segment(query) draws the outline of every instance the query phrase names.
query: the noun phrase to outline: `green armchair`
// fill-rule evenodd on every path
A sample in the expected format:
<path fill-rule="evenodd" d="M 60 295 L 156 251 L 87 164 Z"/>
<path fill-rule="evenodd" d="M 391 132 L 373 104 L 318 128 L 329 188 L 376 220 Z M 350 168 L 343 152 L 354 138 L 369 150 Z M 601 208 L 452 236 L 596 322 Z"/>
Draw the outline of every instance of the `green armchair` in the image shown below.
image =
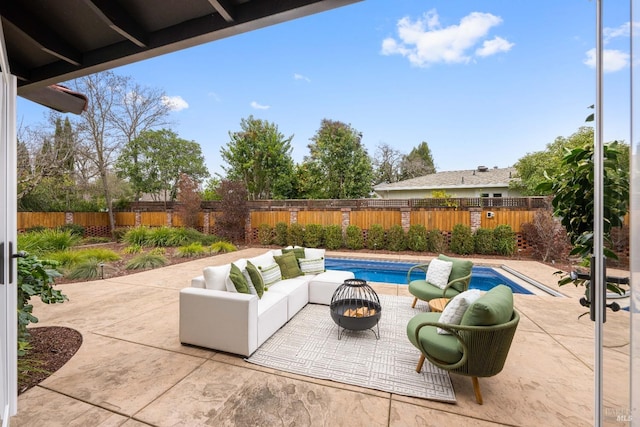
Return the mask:
<path fill-rule="evenodd" d="M 444 370 L 471 377 L 477 404 L 483 404 L 478 378 L 494 376 L 502 371 L 520 318 L 518 313 L 513 308 L 511 289 L 503 285 L 499 285 L 472 304 L 464 314 L 460 325 L 439 322 L 440 313 L 422 313 L 413 317 L 407 326 L 408 340 L 422 352 L 415 371 L 421 371 L 425 358 L 434 365 Z M 437 327 L 447 331 L 452 335 L 442 335 L 437 332 Z"/>
<path fill-rule="evenodd" d="M 449 278 L 448 283 L 444 289 L 442 289 L 430 283 L 426 274 L 430 263 L 421 264 L 413 266 L 409 269 L 407 276 L 408 290 L 414 297 L 412 308 L 414 308 L 418 300 L 429 301 L 436 298 L 451 298 L 468 289 L 471 279 L 473 263 L 467 260 L 452 258 L 441 254 L 437 258 L 443 261 L 449 261 L 453 263 L 452 269 Z M 427 279 L 411 280 L 411 274 L 415 269 L 423 270 Z"/>

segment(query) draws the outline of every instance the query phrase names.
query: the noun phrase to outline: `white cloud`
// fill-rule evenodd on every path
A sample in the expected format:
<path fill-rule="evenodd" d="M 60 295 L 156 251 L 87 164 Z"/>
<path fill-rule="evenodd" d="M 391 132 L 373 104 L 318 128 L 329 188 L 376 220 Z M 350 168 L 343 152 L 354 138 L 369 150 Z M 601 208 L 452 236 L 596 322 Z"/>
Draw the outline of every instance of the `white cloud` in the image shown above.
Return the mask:
<path fill-rule="evenodd" d="M 630 55 L 627 53 L 619 50 L 607 49 L 603 49 L 603 72 L 616 72 L 629 66 L 630 60 Z M 586 59 L 582 62 L 591 68 L 595 68 L 596 64 L 596 50 L 593 48 L 586 52 Z"/>
<path fill-rule="evenodd" d="M 251 104 L 250 104 L 252 108 L 262 110 L 266 110 L 270 108 L 272 108 L 268 105 L 262 105 L 255 101 L 252 101 Z"/>
<path fill-rule="evenodd" d="M 481 48 L 476 49 L 476 55 L 481 57 L 485 57 L 493 55 L 502 52 L 506 52 L 510 50 L 515 44 L 510 42 L 500 37 L 496 36 L 493 40 L 485 40 Z"/>
<path fill-rule="evenodd" d="M 475 51 L 475 55 L 484 57 L 509 50 L 515 45 L 500 37 L 496 37 L 492 40 L 484 40 L 487 36 L 490 29 L 502 23 L 502 18 L 488 13 L 474 12 L 462 18 L 459 24 L 446 27 L 441 26 L 438 14 L 435 10 L 431 10 L 415 21 L 407 17 L 400 19 L 397 24 L 398 39 L 392 38 L 383 39 L 381 54 L 386 55 L 398 54 L 408 58 L 413 65 L 425 67 L 438 63 L 468 63 L 473 57 L 472 48 L 482 41 L 484 45 Z"/>
<path fill-rule="evenodd" d="M 307 77 L 303 75 L 296 73 L 294 73 L 294 79 L 297 80 L 302 80 L 307 82 L 311 82 L 311 80 Z"/>
<path fill-rule="evenodd" d="M 631 31 L 631 22 L 627 22 L 614 29 L 610 27 L 603 28 L 603 42 L 606 44 L 617 38 L 621 37 L 626 38 L 630 37 Z M 638 30 L 640 29 L 640 22 L 633 22 L 634 34 L 638 34 Z"/>
<path fill-rule="evenodd" d="M 169 107 L 170 110 L 175 111 L 180 111 L 189 107 L 188 103 L 180 96 L 162 96 L 162 102 Z"/>
<path fill-rule="evenodd" d="M 221 102 L 221 99 L 219 95 L 215 92 L 210 92 L 206 95 L 213 98 L 217 102 Z"/>

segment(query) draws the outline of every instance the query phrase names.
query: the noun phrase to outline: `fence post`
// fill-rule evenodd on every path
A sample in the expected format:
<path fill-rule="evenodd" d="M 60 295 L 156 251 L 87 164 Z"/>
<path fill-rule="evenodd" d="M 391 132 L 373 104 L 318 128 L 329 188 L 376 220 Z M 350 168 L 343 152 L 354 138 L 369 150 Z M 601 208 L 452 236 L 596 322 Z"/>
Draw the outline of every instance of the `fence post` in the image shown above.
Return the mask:
<path fill-rule="evenodd" d="M 298 211 L 300 210 L 297 208 L 291 208 L 289 209 L 290 213 L 290 224 L 297 223 Z"/>
<path fill-rule="evenodd" d="M 166 214 L 167 227 L 172 227 L 173 211 L 172 209 L 167 209 Z"/>
<path fill-rule="evenodd" d="M 203 210 L 203 234 L 208 235 L 210 230 L 210 212 L 212 212 L 208 209 Z"/>
<path fill-rule="evenodd" d="M 134 211 L 135 215 L 134 226 L 137 227 L 141 226 L 141 212 L 138 208 Z"/>
<path fill-rule="evenodd" d="M 74 222 L 74 212 L 65 212 L 65 224 L 73 224 Z"/>
<path fill-rule="evenodd" d="M 477 229 L 481 228 L 482 212 L 482 208 L 469 208 L 470 222 L 470 224 L 471 230 L 474 234 Z"/>
<path fill-rule="evenodd" d="M 409 208 L 402 208 L 400 209 L 401 215 L 401 225 L 405 233 L 408 232 L 409 229 L 411 225 L 411 209 Z"/>
<path fill-rule="evenodd" d="M 347 227 L 350 225 L 350 216 L 351 208 L 341 208 L 342 222 L 341 220 L 342 232 L 345 236 Z"/>

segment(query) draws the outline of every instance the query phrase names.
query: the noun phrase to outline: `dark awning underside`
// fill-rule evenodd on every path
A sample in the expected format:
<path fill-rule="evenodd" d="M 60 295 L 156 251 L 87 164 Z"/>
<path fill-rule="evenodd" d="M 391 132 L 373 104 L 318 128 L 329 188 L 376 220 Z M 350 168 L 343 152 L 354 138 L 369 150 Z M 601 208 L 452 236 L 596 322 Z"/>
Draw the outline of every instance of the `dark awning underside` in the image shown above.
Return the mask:
<path fill-rule="evenodd" d="M 49 86 L 75 78 L 242 33 L 360 1 L 356 0 L 28 0 L 1 0 L 0 5 L 1 21 L 10 71 L 18 80 L 18 95 L 49 106 L 47 99 L 71 96 L 65 92 Z"/>

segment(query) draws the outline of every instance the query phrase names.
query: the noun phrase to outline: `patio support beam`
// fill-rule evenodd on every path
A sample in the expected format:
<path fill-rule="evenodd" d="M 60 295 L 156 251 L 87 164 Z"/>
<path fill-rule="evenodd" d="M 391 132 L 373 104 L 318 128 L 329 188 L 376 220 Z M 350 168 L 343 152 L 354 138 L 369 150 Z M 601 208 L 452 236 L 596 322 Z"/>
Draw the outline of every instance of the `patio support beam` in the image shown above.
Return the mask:
<path fill-rule="evenodd" d="M 233 14 L 233 8 L 231 4 L 230 4 L 228 0 L 209 0 L 209 2 L 215 9 L 227 22 L 231 22 L 235 20 Z"/>
<path fill-rule="evenodd" d="M 82 54 L 72 46 L 63 40 L 50 28 L 31 14 L 23 10 L 17 2 L 3 1 L 0 5 L 0 14 L 17 29 L 36 44 L 44 51 L 76 67 L 81 65 L 82 61 Z"/>
<path fill-rule="evenodd" d="M 130 14 L 116 3 L 111 0 L 85 0 L 85 2 L 96 14 L 99 18 L 105 22 L 115 31 L 135 44 L 139 47 L 147 47 L 148 43 L 148 35 L 142 29 L 140 25 L 131 18 Z"/>

